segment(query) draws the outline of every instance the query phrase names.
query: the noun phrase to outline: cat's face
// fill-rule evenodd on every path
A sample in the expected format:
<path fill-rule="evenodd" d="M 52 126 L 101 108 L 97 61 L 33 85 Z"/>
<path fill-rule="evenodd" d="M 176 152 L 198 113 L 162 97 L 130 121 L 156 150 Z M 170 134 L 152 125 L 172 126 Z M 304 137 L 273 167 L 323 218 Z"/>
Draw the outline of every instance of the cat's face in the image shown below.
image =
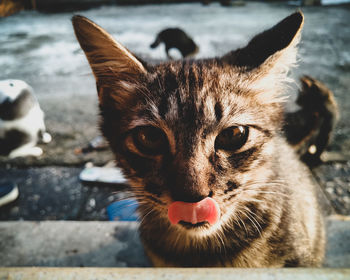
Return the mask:
<path fill-rule="evenodd" d="M 273 175 L 271 159 L 276 148 L 274 140 L 281 124 L 281 83 L 286 79 L 285 70 L 295 59 L 294 45 L 304 17 L 298 12 L 289 17 L 273 28 L 257 36 L 244 48 L 230 53 L 221 58 L 198 61 L 179 61 L 166 63 L 156 66 L 149 66 L 139 60 L 95 24 L 82 17 L 75 17 L 73 21 L 77 37 L 89 60 L 97 81 L 102 119 L 101 128 L 116 156 L 117 161 L 132 185 L 135 197 L 139 200 L 142 222 L 153 219 L 166 227 L 186 234 L 209 235 L 217 229 L 222 228 L 233 219 L 238 225 L 248 219 L 252 227 L 264 226 L 263 218 L 254 216 L 255 209 L 269 207 L 269 193 L 276 192 L 279 182 L 273 180 Z M 208 197 L 217 204 L 212 206 L 218 217 L 212 224 L 204 218 L 197 223 L 181 221 L 172 225 L 169 213 L 170 206 L 179 201 L 189 208 Z M 258 204 L 265 196 L 264 205 Z"/>
<path fill-rule="evenodd" d="M 143 82 L 143 87 L 135 90 L 136 99 L 116 115 L 116 111 L 102 108 L 104 120 L 102 128 L 109 141 L 118 161 L 134 188 L 136 194 L 147 213 L 151 210 L 167 221 L 168 206 L 174 201 L 197 202 L 209 196 L 219 203 L 222 222 L 232 215 L 232 205 L 237 206 L 247 194 L 242 187 L 257 181 L 266 181 L 270 174 L 268 160 L 274 150 L 270 142 L 277 130 L 280 109 L 277 103 L 265 103 L 255 97 L 256 92 L 244 85 L 237 70 L 219 64 L 215 59 L 198 64 L 188 61 L 171 63 L 155 67 Z M 196 231 L 200 228 L 196 226 L 192 229 Z M 187 231 L 192 227 L 186 224 Z M 254 197 L 257 193 L 248 193 Z"/>

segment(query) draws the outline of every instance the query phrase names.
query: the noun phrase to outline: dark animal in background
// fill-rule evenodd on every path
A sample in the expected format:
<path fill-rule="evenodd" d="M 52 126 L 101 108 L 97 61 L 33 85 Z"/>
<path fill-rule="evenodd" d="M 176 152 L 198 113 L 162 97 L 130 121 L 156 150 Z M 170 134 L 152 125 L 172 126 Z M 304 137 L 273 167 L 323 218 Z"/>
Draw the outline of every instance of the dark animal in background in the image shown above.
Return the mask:
<path fill-rule="evenodd" d="M 165 50 L 168 58 L 171 59 L 173 58 L 169 55 L 169 51 L 171 48 L 175 48 L 179 50 L 184 58 L 186 57 L 195 55 L 199 51 L 199 47 L 196 44 L 191 37 L 190 37 L 182 30 L 178 28 L 169 28 L 161 31 L 157 36 L 154 42 L 149 46 L 152 48 L 156 48 L 162 41 L 165 45 Z"/>
<path fill-rule="evenodd" d="M 51 141 L 51 136 L 46 131 L 44 120 L 44 114 L 40 107 L 38 102 L 34 95 L 33 89 L 26 83 L 20 80 L 4 80 L 0 82 L 0 155 L 8 156 L 10 158 L 29 156 L 40 156 L 43 152 L 41 148 L 36 146 L 38 142 L 47 143 Z"/>
<path fill-rule="evenodd" d="M 321 163 L 320 157 L 322 153 L 327 147 L 329 143 L 336 124 L 339 117 L 338 107 L 334 98 L 332 91 L 327 88 L 324 84 L 317 80 L 308 76 L 301 77 L 302 88 L 298 95 L 296 102 L 301 108 L 295 112 L 287 113 L 285 116 L 285 124 L 283 128 L 285 132 L 288 142 L 293 146 L 300 157 L 308 166 L 312 167 Z"/>

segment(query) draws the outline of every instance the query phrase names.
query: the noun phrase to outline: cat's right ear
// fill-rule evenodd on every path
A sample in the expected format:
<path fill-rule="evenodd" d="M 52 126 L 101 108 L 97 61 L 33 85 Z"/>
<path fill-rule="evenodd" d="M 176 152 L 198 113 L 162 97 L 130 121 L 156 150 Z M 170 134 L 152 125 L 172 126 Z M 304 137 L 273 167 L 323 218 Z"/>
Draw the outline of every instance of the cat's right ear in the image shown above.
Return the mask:
<path fill-rule="evenodd" d="M 241 74 L 246 75 L 250 87 L 259 91 L 274 92 L 277 97 L 283 89 L 285 82 L 288 81 L 287 75 L 290 68 L 296 64 L 297 51 L 296 47 L 299 41 L 302 27 L 304 22 L 304 15 L 299 11 L 287 17 L 271 28 L 257 35 L 243 48 L 231 52 L 225 55 L 222 60 L 240 70 Z M 266 99 L 273 99 L 271 95 Z"/>
<path fill-rule="evenodd" d="M 111 98 L 118 104 L 124 104 L 131 96 L 138 81 L 139 77 L 147 72 L 143 64 L 130 52 L 123 46 L 117 42 L 102 28 L 90 20 L 82 16 L 76 15 L 72 19 L 75 34 L 88 60 L 94 74 L 96 81 L 100 104 L 104 104 L 106 97 Z"/>

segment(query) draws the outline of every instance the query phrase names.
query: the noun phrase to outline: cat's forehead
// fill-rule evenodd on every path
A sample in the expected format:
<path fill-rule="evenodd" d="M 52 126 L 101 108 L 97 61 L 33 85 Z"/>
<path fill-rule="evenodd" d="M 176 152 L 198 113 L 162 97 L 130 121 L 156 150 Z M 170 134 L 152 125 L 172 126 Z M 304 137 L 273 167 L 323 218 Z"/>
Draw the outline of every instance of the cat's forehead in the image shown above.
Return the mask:
<path fill-rule="evenodd" d="M 179 61 L 162 64 L 156 67 L 148 84 L 148 90 L 152 98 L 151 118 L 167 124 L 172 124 L 178 126 L 182 122 L 193 123 L 194 127 L 219 124 L 223 126 L 227 126 L 237 124 L 255 124 L 257 120 L 256 116 L 261 110 L 245 85 L 244 79 L 236 69 L 221 64 L 215 60 L 207 60 L 205 61 Z"/>
<path fill-rule="evenodd" d="M 155 79 L 161 82 L 162 85 L 167 87 L 167 89 L 180 89 L 184 88 L 189 90 L 194 89 L 200 90 L 205 87 L 210 87 L 213 89 L 227 85 L 228 81 L 232 85 L 239 83 L 242 77 L 240 77 L 238 70 L 231 66 L 226 65 L 215 59 L 208 59 L 206 60 L 186 60 L 164 63 L 155 67 Z"/>
<path fill-rule="evenodd" d="M 214 60 L 194 61 L 187 60 L 183 61 L 172 62 L 160 65 L 156 69 L 149 85 L 151 92 L 157 96 L 159 100 L 163 101 L 168 98 L 172 99 L 179 98 L 181 102 L 193 102 L 195 103 L 208 101 L 210 103 L 214 102 L 227 101 L 231 99 L 235 99 L 234 95 L 238 95 L 242 92 L 244 85 L 240 76 L 239 71 L 235 71 L 234 67 L 228 67 L 219 63 Z"/>

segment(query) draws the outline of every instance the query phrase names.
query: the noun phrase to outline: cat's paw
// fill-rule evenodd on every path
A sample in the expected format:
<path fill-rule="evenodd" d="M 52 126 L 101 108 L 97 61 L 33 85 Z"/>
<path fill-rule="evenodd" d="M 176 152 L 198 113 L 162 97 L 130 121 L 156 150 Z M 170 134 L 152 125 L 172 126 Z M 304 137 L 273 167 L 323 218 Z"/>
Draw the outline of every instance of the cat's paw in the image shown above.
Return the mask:
<path fill-rule="evenodd" d="M 43 150 L 39 147 L 32 147 L 24 146 L 14 150 L 10 153 L 8 157 L 12 159 L 18 157 L 22 157 L 31 156 L 38 157 L 42 155 L 43 154 Z"/>

